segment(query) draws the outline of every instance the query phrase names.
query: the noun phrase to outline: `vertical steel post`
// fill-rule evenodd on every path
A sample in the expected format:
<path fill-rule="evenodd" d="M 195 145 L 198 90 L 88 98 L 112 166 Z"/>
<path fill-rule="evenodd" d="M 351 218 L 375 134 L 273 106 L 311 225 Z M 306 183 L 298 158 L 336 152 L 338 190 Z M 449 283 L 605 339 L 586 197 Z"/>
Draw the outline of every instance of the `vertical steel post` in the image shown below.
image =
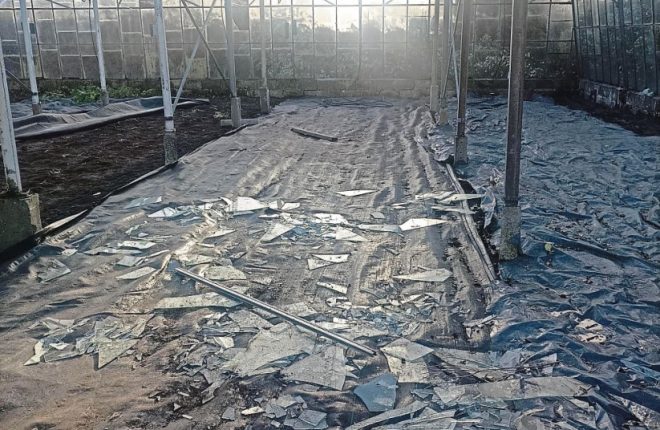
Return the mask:
<path fill-rule="evenodd" d="M 98 0 L 92 0 L 93 10 L 94 16 L 93 27 L 95 35 L 95 39 L 96 51 L 98 63 L 102 105 L 104 106 L 109 103 L 109 99 L 106 82 L 106 78 L 104 57 L 99 15 Z"/>
<path fill-rule="evenodd" d="M 22 188 L 19 165 L 14 133 L 7 80 L 6 72 L 1 43 L 0 44 L 0 140 L 0 144 L 4 167 L 5 177 L 10 192 L 14 193 L 18 193 L 22 192 Z"/>
<path fill-rule="evenodd" d="M 468 159 L 467 149 L 466 122 L 466 108 L 468 81 L 469 59 L 471 44 L 472 22 L 472 0 L 463 0 L 462 27 L 460 61 L 460 76 L 458 98 L 457 132 L 455 140 L 454 164 L 467 163 Z"/>
<path fill-rule="evenodd" d="M 240 127 L 242 119 L 241 116 L 241 110 L 240 97 L 238 97 L 237 92 L 236 72 L 234 50 L 234 40 L 233 27 L 234 25 L 232 11 L 232 0 L 225 0 L 225 30 L 227 45 L 227 60 L 228 62 L 231 98 L 231 114 L 232 126 L 236 128 Z"/>
<path fill-rule="evenodd" d="M 165 164 L 170 164 L 176 161 L 178 158 L 176 143 L 170 82 L 169 63 L 167 48 L 166 35 L 163 16 L 163 5 L 162 0 L 154 0 L 155 18 L 155 23 L 158 46 L 161 81 L 162 97 L 163 101 L 165 125 L 164 140 Z"/>
<path fill-rule="evenodd" d="M 450 47 L 450 37 L 452 37 L 451 24 L 452 23 L 451 10 L 452 0 L 444 0 L 443 9 L 442 49 L 441 64 L 440 68 L 441 72 L 440 91 L 440 98 L 438 116 L 437 120 L 439 125 L 445 125 L 448 121 L 448 114 L 447 109 L 448 105 L 447 100 L 447 89 L 449 65 Z"/>
<path fill-rule="evenodd" d="M 262 84 L 259 90 L 260 100 L 260 109 L 262 113 L 270 113 L 270 104 L 269 91 L 267 83 L 267 66 L 266 43 L 265 7 L 265 0 L 259 0 L 260 14 L 260 28 L 261 38 L 260 42 L 261 56 L 261 74 Z"/>
<path fill-rule="evenodd" d="M 28 19 L 26 0 L 19 0 L 20 6 L 20 13 L 21 25 L 23 30 L 23 34 L 25 50 L 25 59 L 27 67 L 31 94 L 33 115 L 41 113 L 41 108 L 37 83 L 33 52 L 31 31 Z"/>
<path fill-rule="evenodd" d="M 434 14 L 432 22 L 432 53 L 431 74 L 430 97 L 430 109 L 432 113 L 436 113 L 438 111 L 439 103 L 438 71 L 438 50 L 439 26 L 440 0 L 434 0 Z"/>
<path fill-rule="evenodd" d="M 519 194 L 520 162 L 524 89 L 524 74 L 528 0 L 513 0 L 511 34 L 508 104 L 507 139 L 505 179 L 505 207 L 503 212 L 502 223 L 500 258 L 507 260 L 516 259 L 520 248 L 520 227 L 521 217 L 519 205 Z"/>

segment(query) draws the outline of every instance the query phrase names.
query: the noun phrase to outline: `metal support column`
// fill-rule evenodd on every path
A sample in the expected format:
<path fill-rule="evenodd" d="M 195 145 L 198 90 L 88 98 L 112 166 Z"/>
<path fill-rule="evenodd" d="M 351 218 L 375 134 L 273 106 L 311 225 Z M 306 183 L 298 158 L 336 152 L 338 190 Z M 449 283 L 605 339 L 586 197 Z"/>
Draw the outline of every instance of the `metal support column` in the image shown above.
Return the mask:
<path fill-rule="evenodd" d="M 1 43 L 0 46 L 0 140 L 0 144 L 6 180 L 10 193 L 18 193 L 22 192 L 22 186 L 13 126 L 6 72 Z"/>
<path fill-rule="evenodd" d="M 20 13 L 21 25 L 23 30 L 23 34 L 25 50 L 25 57 L 27 68 L 31 93 L 33 114 L 37 114 L 41 113 L 41 108 L 35 70 L 31 31 L 28 19 L 26 0 L 19 0 L 20 6 Z"/>
<path fill-rule="evenodd" d="M 234 43 L 232 5 L 232 0 L 225 0 L 225 30 L 227 45 L 227 57 L 229 73 L 229 81 L 231 96 L 231 119 L 233 128 L 237 128 L 241 126 L 241 108 L 240 99 L 237 94 L 236 72 L 234 50 Z"/>
<path fill-rule="evenodd" d="M 94 15 L 93 26 L 95 37 L 96 52 L 98 63 L 101 94 L 101 100 L 103 107 L 109 103 L 109 99 L 106 82 L 106 78 L 104 57 L 99 15 L 98 0 L 92 0 L 93 10 Z"/>
<path fill-rule="evenodd" d="M 154 0 L 155 18 L 155 24 L 158 47 L 162 95 L 164 110 L 165 127 L 164 140 L 165 164 L 170 164 L 177 161 L 178 157 L 176 143 L 170 82 L 169 65 L 167 46 L 163 15 L 163 5 L 162 0 Z"/>
<path fill-rule="evenodd" d="M 265 12 L 265 0 L 260 0 L 259 4 L 260 10 L 260 28 L 261 38 L 260 42 L 261 58 L 261 72 L 262 84 L 259 89 L 260 103 L 260 109 L 262 113 L 270 113 L 270 102 L 269 91 L 267 83 L 267 67 L 266 44 L 266 35 Z"/>
<path fill-rule="evenodd" d="M 503 212 L 501 238 L 500 258 L 504 260 L 516 259 L 520 248 L 520 226 L 521 218 L 519 204 L 520 155 L 521 151 L 522 121 L 524 94 L 524 74 L 528 0 L 513 0 L 511 34 L 508 106 L 507 139 L 505 181 L 505 207 Z"/>
<path fill-rule="evenodd" d="M 457 132 L 455 140 L 454 164 L 467 163 L 468 159 L 467 148 L 466 123 L 466 108 L 468 81 L 469 59 L 471 44 L 472 22 L 472 0 L 463 0 L 462 27 L 460 61 L 460 78 L 458 94 L 458 99 Z"/>
<path fill-rule="evenodd" d="M 448 121 L 448 114 L 447 110 L 448 106 L 447 99 L 447 93 L 448 75 L 450 58 L 450 39 L 453 35 L 451 28 L 452 19 L 451 12 L 452 0 L 444 0 L 443 11 L 442 51 L 440 67 L 441 72 L 439 109 L 437 119 L 438 125 L 445 125 Z"/>
<path fill-rule="evenodd" d="M 173 109 L 175 112 L 189 75 L 192 69 L 193 63 L 197 54 L 197 52 L 203 40 L 203 34 L 206 30 L 215 6 L 216 0 L 212 1 L 209 11 L 206 17 L 203 21 L 201 30 L 197 25 L 189 9 L 185 0 L 183 0 L 182 3 L 186 9 L 193 25 L 198 31 L 195 43 L 190 57 L 186 62 L 186 67 L 176 94 Z M 209 51 L 212 60 L 215 60 L 213 53 Z"/>
<path fill-rule="evenodd" d="M 432 53 L 431 74 L 430 97 L 430 109 L 432 113 L 437 113 L 439 105 L 438 101 L 439 97 L 438 76 L 438 50 L 439 26 L 440 0 L 434 0 L 434 14 L 432 22 Z M 441 70 L 445 70 L 442 67 Z"/>

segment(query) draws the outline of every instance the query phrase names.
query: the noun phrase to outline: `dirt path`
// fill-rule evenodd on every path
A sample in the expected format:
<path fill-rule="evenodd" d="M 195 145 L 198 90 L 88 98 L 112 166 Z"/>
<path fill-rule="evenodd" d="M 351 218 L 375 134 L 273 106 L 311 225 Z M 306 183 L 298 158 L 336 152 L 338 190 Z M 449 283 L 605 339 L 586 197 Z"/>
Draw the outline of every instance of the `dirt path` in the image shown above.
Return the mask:
<path fill-rule="evenodd" d="M 162 113 L 127 119 L 95 129 L 46 139 L 21 141 L 17 143 L 18 153 L 24 189 L 40 194 L 41 216 L 44 225 L 95 206 L 111 191 L 163 165 L 163 124 Z M 179 155 L 184 155 L 206 143 L 223 135 L 228 129 L 219 127 L 220 117 L 229 118 L 229 102 L 223 99 L 213 99 L 210 104 L 178 109 L 175 114 L 175 122 Z M 244 98 L 242 102 L 243 116 L 253 118 L 259 115 L 259 99 Z M 4 172 L 0 170 L 0 184 L 4 184 Z"/>
<path fill-rule="evenodd" d="M 260 124 L 206 145 L 182 159 L 178 166 L 106 201 L 79 224 L 37 248 L 13 274 L 0 278 L 0 380 L 4 389 L 0 395 L 0 422 L 4 428 L 46 429 L 147 428 L 272 428 L 273 422 L 263 414 L 236 417 L 236 422 L 220 418 L 228 406 L 240 411 L 288 394 L 301 396 L 309 410 L 324 411 L 328 425 L 344 427 L 371 415 L 351 391 L 354 387 L 388 371 L 388 362 L 381 352 L 372 358 L 348 349 L 342 351 L 351 374 L 337 391 L 285 379 L 286 368 L 247 375 L 227 368 L 233 357 L 250 352 L 258 337 L 266 332 L 276 336 L 279 321 L 261 313 L 270 325 L 254 330 L 232 332 L 233 349 L 209 344 L 222 324 L 233 324 L 238 309 L 211 308 L 158 311 L 153 308 L 160 299 L 212 291 L 164 269 L 203 256 L 208 259 L 191 270 L 204 272 L 229 263 L 246 275 L 246 279 L 226 282 L 228 286 L 245 288 L 250 295 L 280 307 L 298 303 L 307 318 L 350 334 L 358 341 L 376 350 L 400 337 L 426 345 L 465 348 L 485 345 L 489 337 L 469 322 L 484 317 L 486 276 L 480 269 L 469 264 L 475 257 L 456 215 L 432 211 L 433 200 L 415 199 L 415 195 L 453 189 L 445 172 L 424 149 L 422 141 L 428 127 L 428 112 L 417 103 L 394 102 L 391 107 L 325 107 L 317 99 L 283 103 Z M 49 318 L 98 321 L 110 315 L 132 324 L 139 315 L 153 315 L 128 352 L 98 371 L 92 355 L 24 366 L 41 334 L 28 328 L 37 321 Z M 151 241 L 156 244 L 139 255 L 165 251 L 139 264 L 157 271 L 136 281 L 117 280 L 116 276 L 136 270 L 115 265 L 124 255 L 88 255 L 84 252 L 103 246 L 113 247 L 130 238 Z M 427 371 L 410 382 L 401 377 L 396 405 L 408 405 L 415 399 L 410 390 L 447 382 L 431 354 L 415 362 Z M 308 350 L 280 360 L 274 365 L 287 367 L 302 357 L 329 351 L 333 346 L 321 338 L 293 330 L 292 335 L 241 361 L 239 367 L 279 349 L 286 341 L 313 342 Z M 260 209 L 244 215 L 234 214 L 221 196 L 235 200 L 242 195 L 265 201 L 299 202 L 299 207 L 278 211 Z M 443 219 L 444 224 L 409 231 L 375 232 L 357 227 L 361 224 L 400 225 L 413 218 Z M 452 276 L 443 282 L 407 282 L 393 277 L 433 269 L 448 269 Z M 56 259 L 66 265 L 72 272 L 40 284 L 36 277 Z M 313 254 L 346 254 L 347 262 L 310 270 Z M 336 143 L 302 137 L 289 131 L 294 126 L 339 136 Z M 342 227 L 360 235 L 365 241 L 352 242 L 333 237 Z M 174 218 L 147 217 L 166 206 L 186 213 Z M 334 213 L 346 218 L 340 225 L 321 223 L 317 213 Z M 293 229 L 269 241 L 263 236 L 279 222 Z M 125 208 L 135 198 L 162 196 L 162 201 L 139 207 Z M 356 197 L 337 195 L 338 191 L 368 189 L 375 191 Z M 318 282 L 347 286 L 346 294 L 336 294 Z M 221 229 L 236 230 L 224 236 L 211 237 Z M 77 248 L 72 256 L 64 248 Z"/>

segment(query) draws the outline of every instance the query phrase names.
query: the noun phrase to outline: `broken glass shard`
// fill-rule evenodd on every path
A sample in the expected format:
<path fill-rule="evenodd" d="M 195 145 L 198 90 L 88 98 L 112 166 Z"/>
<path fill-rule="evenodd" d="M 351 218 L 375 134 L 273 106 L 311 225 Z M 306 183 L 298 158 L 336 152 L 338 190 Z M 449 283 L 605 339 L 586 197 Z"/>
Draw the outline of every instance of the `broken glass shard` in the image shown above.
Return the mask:
<path fill-rule="evenodd" d="M 359 196 L 376 192 L 378 190 L 366 189 L 359 189 L 357 190 L 350 190 L 337 192 L 337 194 L 339 194 L 343 196 L 352 197 Z"/>
<path fill-rule="evenodd" d="M 442 224 L 447 222 L 446 220 L 426 218 L 412 218 L 407 221 L 399 226 L 402 231 L 407 231 L 437 225 Z"/>
<path fill-rule="evenodd" d="M 190 308 L 213 307 L 234 307 L 238 305 L 238 303 L 218 294 L 211 292 L 207 293 L 180 297 L 169 297 L 161 299 L 154 307 L 156 309 L 173 309 Z"/>
<path fill-rule="evenodd" d="M 156 196 L 158 197 L 151 197 L 137 198 L 129 202 L 124 208 L 127 209 L 155 203 L 159 203 L 163 200 L 161 196 Z"/>
<path fill-rule="evenodd" d="M 394 279 L 401 280 L 405 280 L 423 282 L 443 282 L 453 275 L 449 270 L 443 269 L 436 269 L 405 275 L 401 275 L 393 276 Z"/>
<path fill-rule="evenodd" d="M 211 266 L 206 271 L 206 277 L 211 280 L 221 281 L 234 280 L 246 280 L 247 278 L 244 272 L 237 269 L 232 266 Z"/>
<path fill-rule="evenodd" d="M 131 272 L 120 275 L 116 277 L 116 279 L 125 280 L 133 280 L 138 279 L 151 274 L 157 270 L 151 267 L 143 267 Z"/>
<path fill-rule="evenodd" d="M 282 371 L 286 379 L 300 382 L 304 382 L 328 387 L 340 391 L 342 390 L 345 380 L 346 374 L 344 352 L 343 348 L 332 345 L 319 353 L 311 355 L 301 360 L 294 363 Z"/>
<path fill-rule="evenodd" d="M 354 392 L 363 402 L 370 412 L 381 412 L 393 409 L 396 399 L 397 380 L 394 374 L 386 373 L 370 381 L 355 388 Z"/>
<path fill-rule="evenodd" d="M 433 352 L 433 349 L 427 347 L 418 343 L 409 341 L 408 339 L 400 338 L 381 348 L 381 351 L 388 355 L 408 361 L 415 361 Z"/>

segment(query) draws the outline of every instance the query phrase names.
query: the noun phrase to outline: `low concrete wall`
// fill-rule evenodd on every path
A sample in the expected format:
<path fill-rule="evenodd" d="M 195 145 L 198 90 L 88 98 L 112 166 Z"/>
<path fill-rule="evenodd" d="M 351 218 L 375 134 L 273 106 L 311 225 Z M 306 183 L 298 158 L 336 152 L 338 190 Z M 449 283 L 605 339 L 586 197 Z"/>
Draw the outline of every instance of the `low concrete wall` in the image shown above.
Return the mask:
<path fill-rule="evenodd" d="M 630 91 L 623 88 L 601 83 L 591 81 L 582 79 L 580 82 L 579 89 L 583 97 L 590 100 L 613 109 L 625 109 L 637 114 L 643 114 L 660 119 L 660 97 L 650 93 L 651 94 Z"/>

